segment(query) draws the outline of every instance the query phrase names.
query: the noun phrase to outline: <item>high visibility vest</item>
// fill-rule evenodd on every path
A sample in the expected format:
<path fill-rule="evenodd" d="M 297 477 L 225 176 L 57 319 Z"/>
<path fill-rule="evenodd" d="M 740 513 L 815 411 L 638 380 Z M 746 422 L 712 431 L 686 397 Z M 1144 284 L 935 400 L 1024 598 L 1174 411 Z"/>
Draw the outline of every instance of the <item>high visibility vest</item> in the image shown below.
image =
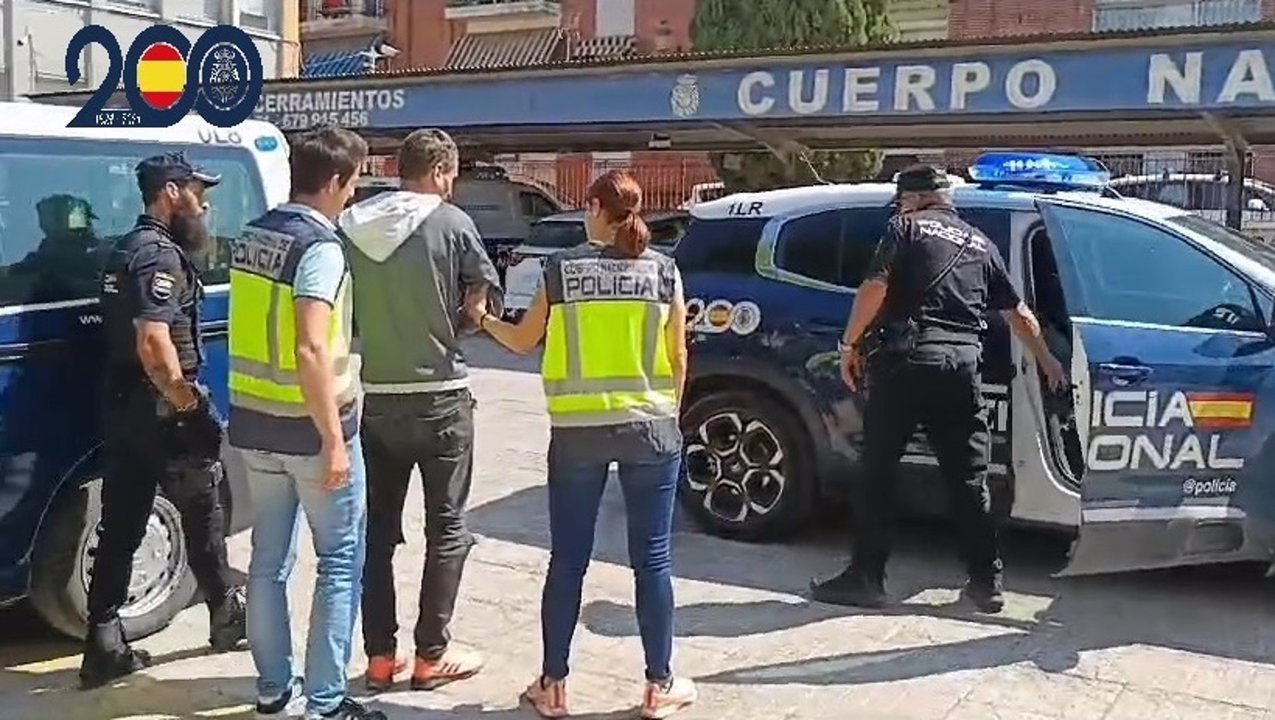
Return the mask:
<path fill-rule="evenodd" d="M 231 441 L 233 445 L 284 452 L 313 445 L 317 431 L 309 417 L 299 379 L 295 352 L 296 332 L 293 286 L 297 266 L 304 252 L 316 243 L 341 242 L 337 234 L 314 219 L 295 213 L 273 211 L 248 226 L 233 248 L 230 274 L 229 311 L 229 383 L 231 414 Z M 351 357 L 352 327 L 349 272 L 347 267 L 336 299 L 327 334 L 334 370 L 338 405 L 345 408 L 358 399 L 357 371 Z"/>
<path fill-rule="evenodd" d="M 677 411 L 673 374 L 663 330 L 668 320 L 675 284 L 675 267 L 671 258 L 649 250 L 637 259 L 618 258 L 609 249 L 588 243 L 553 256 L 546 264 L 545 288 L 550 307 L 541 372 L 552 427 L 588 427 L 630 424 L 676 417 Z"/>

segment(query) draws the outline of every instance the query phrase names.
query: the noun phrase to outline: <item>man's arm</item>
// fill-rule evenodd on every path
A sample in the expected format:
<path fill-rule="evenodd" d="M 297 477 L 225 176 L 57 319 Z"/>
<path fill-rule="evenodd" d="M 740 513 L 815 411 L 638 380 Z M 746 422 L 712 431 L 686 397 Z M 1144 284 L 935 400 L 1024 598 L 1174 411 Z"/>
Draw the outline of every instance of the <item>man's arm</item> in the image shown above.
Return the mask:
<path fill-rule="evenodd" d="M 1055 358 L 1045 343 L 1039 322 L 1034 313 L 1022 300 L 1011 280 L 999 252 L 995 246 L 989 244 L 990 264 L 988 283 L 988 308 L 1001 313 L 1014 334 L 1027 346 L 1052 387 L 1056 389 L 1065 381 L 1064 372 L 1060 362 Z"/>
<path fill-rule="evenodd" d="M 135 329 L 135 349 L 140 363 L 153 385 L 174 408 L 183 411 L 193 409 L 198 403 L 198 396 L 192 384 L 184 378 L 177 350 L 171 338 L 170 326 L 180 313 L 180 284 L 185 277 L 181 262 L 175 249 L 154 244 L 138 251 L 129 274 L 134 297 L 138 298 L 138 311 L 133 321 Z"/>
<path fill-rule="evenodd" d="M 336 395 L 334 366 L 328 333 L 331 316 L 344 274 L 345 260 L 340 244 L 325 242 L 309 247 L 298 264 L 293 289 L 296 326 L 295 351 L 300 385 L 307 409 L 325 447 L 334 447 L 344 443 Z"/>
<path fill-rule="evenodd" d="M 896 258 L 902 245 L 907 240 L 905 230 L 899 220 L 895 219 L 890 222 L 886 233 L 879 242 L 864 279 L 857 291 L 843 338 L 843 345 L 853 345 L 861 341 L 865 332 L 878 315 L 886 297 L 889 279 L 893 271 Z"/>
<path fill-rule="evenodd" d="M 488 256 L 485 246 L 476 227 L 466 215 L 467 221 L 459 233 L 461 254 L 459 266 L 461 286 L 464 292 L 462 317 L 481 317 L 487 310 L 488 295 L 491 287 L 500 287 L 499 274 Z"/>

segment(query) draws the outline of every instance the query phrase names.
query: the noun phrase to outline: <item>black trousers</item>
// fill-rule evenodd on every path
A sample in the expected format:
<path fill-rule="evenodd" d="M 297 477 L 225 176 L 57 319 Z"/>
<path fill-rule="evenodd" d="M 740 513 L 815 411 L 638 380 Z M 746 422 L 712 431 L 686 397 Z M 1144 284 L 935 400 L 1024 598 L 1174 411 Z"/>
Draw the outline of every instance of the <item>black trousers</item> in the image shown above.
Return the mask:
<path fill-rule="evenodd" d="M 226 548 L 226 524 L 218 487 L 223 479 L 219 459 L 178 457 L 165 441 L 165 429 L 158 413 L 157 396 L 146 386 L 108 392 L 105 400 L 104 469 L 99 544 L 93 566 L 88 599 L 89 621 L 92 625 L 113 622 L 126 602 L 134 555 L 145 533 L 157 489 L 179 509 L 189 565 L 211 608 L 225 598 L 232 583 Z"/>
<path fill-rule="evenodd" d="M 890 551 L 895 509 L 895 486 L 900 458 L 918 425 L 923 426 L 938 461 L 948 493 L 950 508 L 958 533 L 958 547 L 972 580 L 990 581 L 1002 571 L 997 528 L 990 514 L 990 497 L 986 482 L 989 442 L 987 411 L 980 388 L 980 347 L 970 345 L 922 344 L 906 356 L 875 357 L 869 369 L 867 405 L 864 420 L 864 478 L 857 488 L 853 511 L 855 524 L 853 564 L 878 581 L 883 578 Z"/>
<path fill-rule="evenodd" d="M 363 435 L 368 491 L 367 554 L 363 578 L 362 619 L 365 649 L 368 656 L 396 654 L 397 621 L 393 557 L 396 547 L 403 542 L 402 513 L 413 467 L 420 468 L 425 506 L 426 559 L 420 586 L 418 614 L 414 633 L 416 656 L 430 660 L 442 655 L 451 639 L 449 628 L 465 564 L 474 540 L 466 525 L 464 513 L 471 485 L 474 431 L 473 412 L 475 402 L 468 390 L 391 396 L 368 396 L 364 410 Z"/>

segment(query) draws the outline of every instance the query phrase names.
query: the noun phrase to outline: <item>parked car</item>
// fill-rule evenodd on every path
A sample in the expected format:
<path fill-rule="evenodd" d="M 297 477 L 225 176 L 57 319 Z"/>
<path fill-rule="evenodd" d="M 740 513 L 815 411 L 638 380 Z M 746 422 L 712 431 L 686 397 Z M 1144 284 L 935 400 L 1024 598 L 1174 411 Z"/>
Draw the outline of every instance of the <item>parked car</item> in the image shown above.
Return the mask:
<path fill-rule="evenodd" d="M 1110 186 L 1124 196 L 1150 200 L 1185 209 L 1220 224 L 1225 224 L 1227 201 L 1229 190 L 1229 177 L 1225 174 L 1189 173 L 1164 173 L 1156 175 L 1132 175 L 1112 179 Z M 1244 183 L 1244 206 L 1241 229 L 1245 233 L 1269 241 L 1275 241 L 1275 186 L 1254 178 L 1245 178 Z"/>
<path fill-rule="evenodd" d="M 550 216 L 533 225 L 527 241 L 512 250 L 505 283 L 505 311 L 515 315 L 527 309 L 539 285 L 544 259 L 560 250 L 576 246 L 587 241 L 582 210 Z M 690 215 L 679 211 L 661 211 L 643 215 L 652 234 L 651 248 L 667 254 L 673 251 L 690 221 Z"/>

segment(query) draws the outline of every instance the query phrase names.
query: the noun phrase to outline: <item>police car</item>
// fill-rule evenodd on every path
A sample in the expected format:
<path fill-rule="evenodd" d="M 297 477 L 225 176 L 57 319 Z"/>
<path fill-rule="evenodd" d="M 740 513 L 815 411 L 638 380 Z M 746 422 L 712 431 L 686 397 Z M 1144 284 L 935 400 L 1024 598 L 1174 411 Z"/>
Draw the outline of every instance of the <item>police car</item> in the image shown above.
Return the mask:
<path fill-rule="evenodd" d="M 1235 560 L 1272 560 L 1275 487 L 1270 481 L 1275 453 L 1275 251 L 1180 208 L 1120 196 L 1106 185 L 1111 177 L 1097 161 L 1077 156 L 1024 153 L 988 153 L 970 167 L 972 182 L 953 189 L 959 214 L 984 232 L 1000 249 L 1025 299 L 1041 319 L 1049 346 L 1069 369 L 1073 387 L 1057 395 L 1046 390 L 1032 358 L 998 317 L 990 317 L 982 372 L 993 432 L 990 479 L 996 511 L 1010 520 L 1078 532 L 1068 572 L 1080 574 Z M 863 398 L 842 385 L 837 347 L 857 288 L 889 217 L 894 186 L 888 183 L 821 186 L 739 194 L 694 206 L 691 226 L 675 252 L 688 296 L 691 376 L 683 418 L 687 460 L 680 493 L 686 509 L 716 534 L 746 539 L 774 538 L 801 528 L 821 499 L 842 497 L 860 469 Z M 933 454 L 919 432 L 904 454 L 900 499 L 915 512 L 942 513 L 945 501 Z"/>
<path fill-rule="evenodd" d="M 191 116 L 168 128 L 66 128 L 77 108 L 0 102 L 0 607 L 26 598 L 54 628 L 76 637 L 84 634 L 88 582 L 100 513 L 101 378 L 105 358 L 97 296 L 102 253 L 133 225 L 142 208 L 134 168 L 141 159 L 162 152 L 182 150 L 192 162 L 222 176 L 221 184 L 209 192 L 208 224 L 218 244 L 204 271 L 207 298 L 200 317 L 207 358 L 203 376 L 223 414 L 227 409 L 228 241 L 238 236 L 245 224 L 289 197 L 288 147 L 281 131 L 267 123 L 251 121 L 232 128 L 217 128 Z M 177 508 L 159 496 L 135 559 L 127 603 L 121 612 L 127 634 L 137 638 L 158 631 L 191 602 L 197 588 L 186 564 L 186 551 Z M 233 455 L 228 455 L 224 501 L 232 507 L 232 530 L 247 527 L 249 494 Z"/>

